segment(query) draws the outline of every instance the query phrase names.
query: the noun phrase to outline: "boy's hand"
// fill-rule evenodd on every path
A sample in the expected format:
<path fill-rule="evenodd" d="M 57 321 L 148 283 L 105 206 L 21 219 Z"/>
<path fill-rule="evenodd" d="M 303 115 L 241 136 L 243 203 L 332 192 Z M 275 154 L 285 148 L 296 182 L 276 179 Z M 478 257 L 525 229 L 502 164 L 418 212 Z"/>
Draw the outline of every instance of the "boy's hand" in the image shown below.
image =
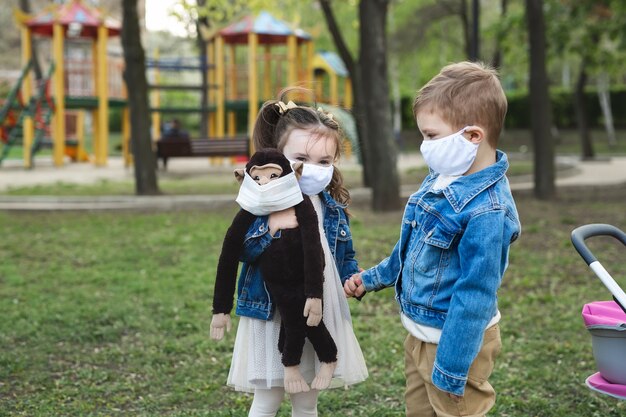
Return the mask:
<path fill-rule="evenodd" d="M 230 332 L 231 328 L 231 322 L 230 315 L 222 313 L 218 313 L 213 315 L 210 328 L 210 335 L 212 339 L 217 340 L 221 340 L 224 335 L 224 328 L 226 328 L 226 331 Z"/>
<path fill-rule="evenodd" d="M 459 396 L 451 393 L 447 393 L 448 396 L 456 403 L 460 402 L 463 398 L 463 396 Z"/>
<path fill-rule="evenodd" d="M 319 298 L 307 298 L 304 309 L 303 316 L 308 317 L 307 321 L 307 325 L 311 327 L 318 326 L 322 319 L 322 300 Z"/>
<path fill-rule="evenodd" d="M 360 297 L 364 295 L 366 291 L 364 286 L 362 282 L 361 273 L 357 273 L 352 275 L 349 279 L 345 281 L 344 286 L 344 290 L 346 297 Z"/>

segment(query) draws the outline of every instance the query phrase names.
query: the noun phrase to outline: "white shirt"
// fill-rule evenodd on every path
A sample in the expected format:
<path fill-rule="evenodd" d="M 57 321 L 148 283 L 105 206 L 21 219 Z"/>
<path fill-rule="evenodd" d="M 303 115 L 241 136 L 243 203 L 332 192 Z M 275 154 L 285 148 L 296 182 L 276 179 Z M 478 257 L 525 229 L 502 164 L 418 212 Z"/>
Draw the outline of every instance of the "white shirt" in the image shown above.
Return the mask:
<path fill-rule="evenodd" d="M 418 339 L 427 343 L 438 344 L 442 333 L 441 329 L 436 328 L 419 324 L 415 322 L 401 312 L 400 315 L 402 324 L 409 333 Z M 496 314 L 487 325 L 486 330 L 499 322 L 501 318 L 501 315 L 498 309 Z"/>

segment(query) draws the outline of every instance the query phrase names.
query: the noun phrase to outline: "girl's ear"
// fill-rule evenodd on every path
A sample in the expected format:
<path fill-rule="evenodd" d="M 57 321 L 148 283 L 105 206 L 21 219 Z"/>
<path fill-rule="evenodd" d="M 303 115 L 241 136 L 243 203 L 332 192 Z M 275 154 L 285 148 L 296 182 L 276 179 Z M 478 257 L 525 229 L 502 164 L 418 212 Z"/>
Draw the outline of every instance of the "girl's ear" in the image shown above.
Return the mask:
<path fill-rule="evenodd" d="M 302 174 L 303 166 L 303 162 L 301 161 L 297 161 L 292 163 L 292 168 L 294 172 L 297 179 L 299 180 Z"/>
<path fill-rule="evenodd" d="M 467 134 L 469 134 L 469 141 L 475 144 L 480 144 L 485 138 L 485 133 L 483 129 L 479 126 L 474 125 L 466 127 L 465 132 Z"/>

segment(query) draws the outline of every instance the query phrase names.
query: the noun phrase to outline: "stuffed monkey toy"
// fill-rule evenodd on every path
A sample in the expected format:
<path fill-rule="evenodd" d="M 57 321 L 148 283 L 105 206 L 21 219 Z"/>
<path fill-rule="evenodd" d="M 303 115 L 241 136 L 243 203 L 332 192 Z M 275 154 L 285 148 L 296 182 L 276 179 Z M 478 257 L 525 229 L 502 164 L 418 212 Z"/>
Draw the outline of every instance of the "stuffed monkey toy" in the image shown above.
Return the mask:
<path fill-rule="evenodd" d="M 276 183 L 275 192 L 270 190 L 270 196 L 282 192 L 284 197 L 286 188 L 291 189 L 282 206 L 298 203 L 282 210 L 294 210 L 297 221 L 297 227 L 280 230 L 281 237 L 273 240 L 257 261 L 267 288 L 280 314 L 281 324 L 278 346 L 285 369 L 285 390 L 289 393 L 308 391 L 309 387 L 299 371 L 299 365 L 306 337 L 308 337 L 322 365 L 311 385 L 312 389 L 326 389 L 330 383 L 337 359 L 337 348 L 322 319 L 323 272 L 325 265 L 316 212 L 308 196 L 302 194 L 297 184 L 302 171 L 302 162 L 295 163 L 293 170 L 289 161 L 281 152 L 273 149 L 257 151 L 250 159 L 244 170 L 236 170 L 235 175 L 242 186 L 237 200 L 243 209 L 238 212 L 226 234 L 218 264 L 213 303 L 213 319 L 211 325 L 211 337 L 220 341 L 225 329 L 230 330 L 230 312 L 232 308 L 238 263 L 247 231 L 257 217 L 245 208 L 258 212 L 255 199 L 268 201 L 267 195 L 248 194 L 248 198 L 241 198 L 244 193 L 243 186 L 261 189 L 271 187 L 273 181 L 290 181 L 291 186 Z M 265 207 L 265 214 L 274 208 L 270 205 Z M 296 178 L 283 178 L 293 172 Z"/>

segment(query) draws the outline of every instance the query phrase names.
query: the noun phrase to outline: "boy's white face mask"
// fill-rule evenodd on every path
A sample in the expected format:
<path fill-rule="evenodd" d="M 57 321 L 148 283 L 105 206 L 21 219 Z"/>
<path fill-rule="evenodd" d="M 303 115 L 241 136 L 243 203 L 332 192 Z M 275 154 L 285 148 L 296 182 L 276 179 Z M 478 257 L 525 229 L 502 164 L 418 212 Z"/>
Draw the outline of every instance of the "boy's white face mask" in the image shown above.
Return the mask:
<path fill-rule="evenodd" d="M 268 215 L 273 212 L 283 210 L 294 206 L 303 201 L 303 196 L 294 172 L 288 174 L 262 185 L 257 184 L 247 172 L 245 172 L 236 201 L 243 209 L 257 216 L 261 216 Z"/>
<path fill-rule="evenodd" d="M 320 165 L 304 163 L 303 166 L 302 174 L 299 180 L 299 185 L 303 193 L 309 196 L 316 195 L 321 192 L 330 184 L 334 170 L 333 165 L 325 166 L 320 166 Z"/>
<path fill-rule="evenodd" d="M 448 136 L 442 138 L 423 141 L 420 148 L 421 153 L 429 167 L 434 171 L 440 174 L 454 176 L 462 175 L 469 170 L 475 159 L 479 145 L 471 142 L 463 137 L 462 133 L 468 128 L 464 127 L 460 131 Z"/>

